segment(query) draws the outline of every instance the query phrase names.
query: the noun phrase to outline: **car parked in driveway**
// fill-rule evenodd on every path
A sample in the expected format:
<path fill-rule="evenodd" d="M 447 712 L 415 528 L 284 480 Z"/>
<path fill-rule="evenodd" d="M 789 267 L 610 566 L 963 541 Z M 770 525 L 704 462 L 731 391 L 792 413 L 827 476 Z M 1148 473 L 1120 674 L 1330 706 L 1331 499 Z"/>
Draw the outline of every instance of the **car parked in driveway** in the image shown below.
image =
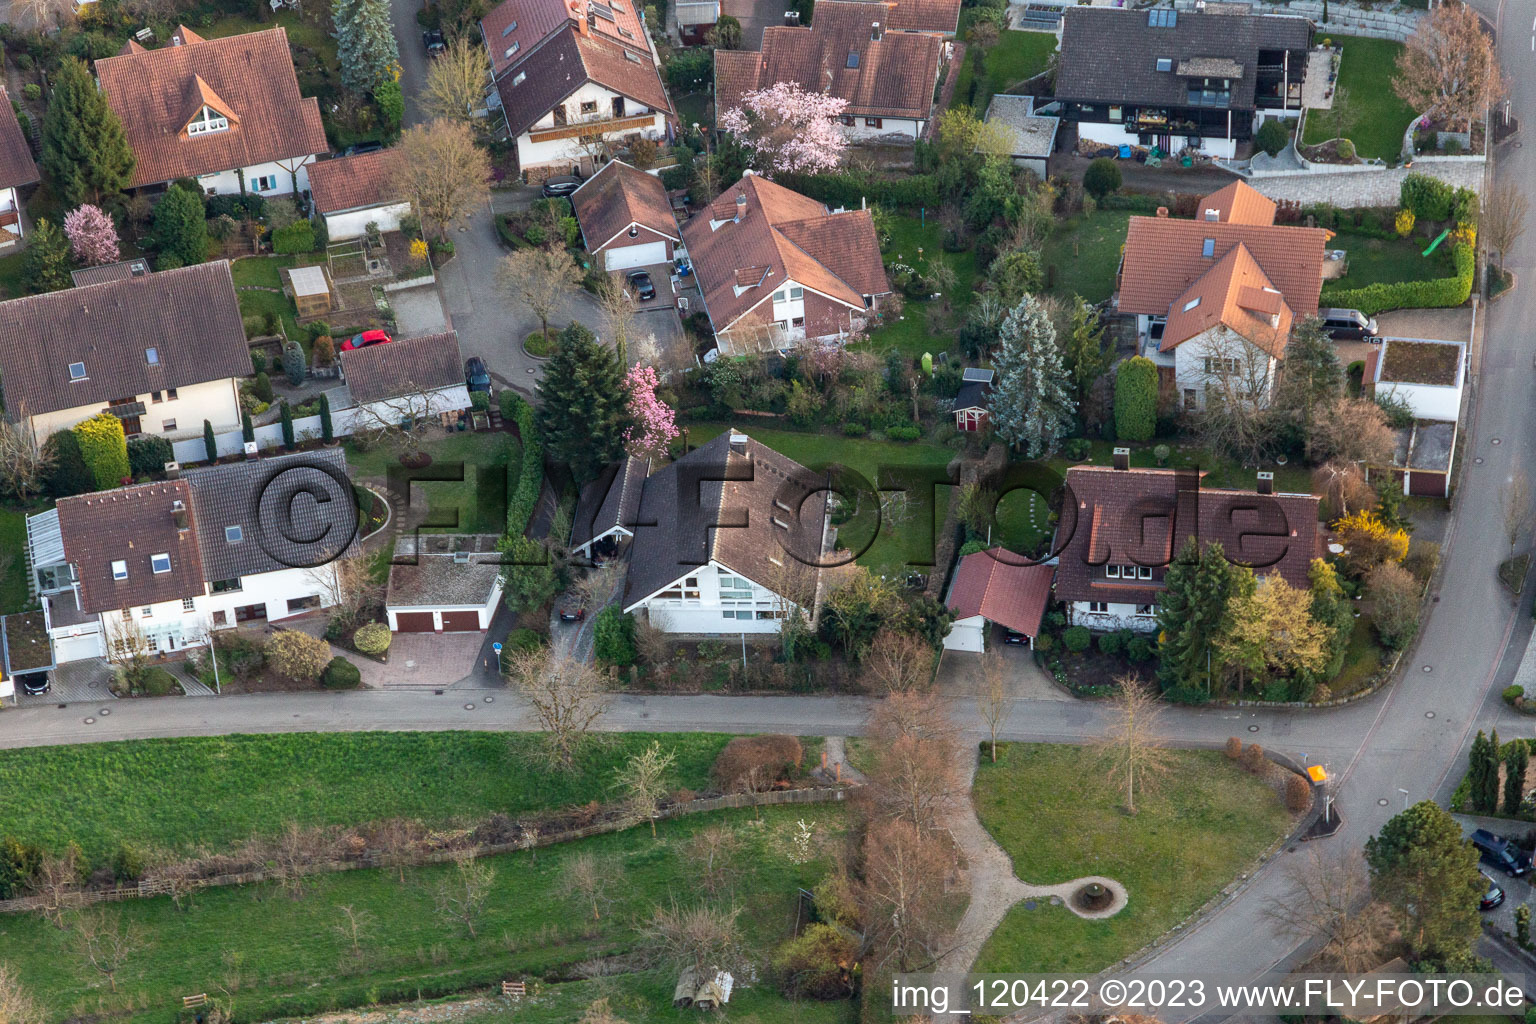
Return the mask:
<path fill-rule="evenodd" d="M 1473 844 L 1478 850 L 1482 861 L 1514 877 L 1518 877 L 1528 874 L 1532 869 L 1532 858 L 1510 840 L 1484 829 L 1477 829 L 1470 837 Z"/>
<path fill-rule="evenodd" d="M 584 602 L 578 597 L 568 597 L 561 602 L 558 609 L 560 621 L 565 622 L 584 622 L 585 614 Z"/>
<path fill-rule="evenodd" d="M 422 33 L 424 49 L 427 55 L 434 58 L 441 55 L 447 49 L 443 33 L 439 30 L 426 30 Z"/>
<path fill-rule="evenodd" d="M 1003 639 L 1004 645 L 1028 645 L 1028 637 L 1023 633 L 1010 629 L 1006 629 Z"/>
<path fill-rule="evenodd" d="M 48 671 L 20 674 L 15 677 L 15 684 L 23 693 L 34 696 L 48 693 L 51 689 L 51 681 Z"/>
<path fill-rule="evenodd" d="M 385 331 L 381 329 L 372 329 L 353 336 L 343 341 L 340 347 L 340 351 L 352 351 L 376 345 L 392 342 L 392 337 Z"/>
<path fill-rule="evenodd" d="M 1318 315 L 1322 319 L 1325 332 L 1335 340 L 1375 340 L 1378 334 L 1378 326 L 1376 320 L 1367 316 L 1358 310 L 1347 308 L 1324 308 L 1319 310 Z"/>
<path fill-rule="evenodd" d="M 1485 871 L 1480 873 L 1486 885 L 1486 891 L 1480 899 L 1479 909 L 1483 911 L 1491 910 L 1502 904 L 1505 898 L 1505 892 Z"/>
<path fill-rule="evenodd" d="M 582 178 L 572 175 L 552 176 L 544 181 L 540 194 L 547 198 L 556 197 L 568 197 L 578 189 L 582 183 Z"/>
<path fill-rule="evenodd" d="M 630 271 L 627 277 L 628 283 L 634 291 L 637 298 L 642 301 L 648 301 L 656 298 L 656 290 L 649 273 L 643 270 Z"/>
<path fill-rule="evenodd" d="M 380 151 L 384 149 L 382 142 L 374 141 L 368 141 L 355 144 L 348 147 L 344 152 L 343 156 L 351 156 L 358 155 Z"/>
<path fill-rule="evenodd" d="M 491 380 L 486 365 L 481 357 L 473 356 L 465 362 L 465 378 L 467 389 L 471 392 L 481 391 L 489 393 L 491 389 Z"/>

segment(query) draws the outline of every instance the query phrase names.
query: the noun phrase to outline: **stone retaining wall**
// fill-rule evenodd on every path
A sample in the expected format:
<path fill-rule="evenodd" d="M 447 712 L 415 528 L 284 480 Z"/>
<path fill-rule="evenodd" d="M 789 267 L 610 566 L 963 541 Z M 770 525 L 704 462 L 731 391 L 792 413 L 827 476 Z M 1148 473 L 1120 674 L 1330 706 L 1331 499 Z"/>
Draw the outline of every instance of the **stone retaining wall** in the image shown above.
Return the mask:
<path fill-rule="evenodd" d="M 1444 180 L 1454 187 L 1465 187 L 1480 193 L 1484 175 L 1483 161 L 1449 158 L 1432 160 L 1420 159 L 1410 168 L 1372 168 L 1345 172 L 1323 171 L 1321 166 L 1312 171 L 1252 177 L 1248 179 L 1250 185 L 1271 199 L 1293 201 L 1306 205 L 1326 202 L 1341 208 L 1372 206 L 1397 206 L 1402 182 L 1409 174 L 1418 173 Z"/>

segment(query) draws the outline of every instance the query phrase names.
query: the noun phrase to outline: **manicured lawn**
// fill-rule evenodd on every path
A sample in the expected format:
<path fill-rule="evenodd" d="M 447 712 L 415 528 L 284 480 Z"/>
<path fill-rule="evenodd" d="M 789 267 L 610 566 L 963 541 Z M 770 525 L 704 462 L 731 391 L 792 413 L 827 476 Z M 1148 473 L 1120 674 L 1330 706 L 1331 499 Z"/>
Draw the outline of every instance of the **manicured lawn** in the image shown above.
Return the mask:
<path fill-rule="evenodd" d="M 1126 211 L 1098 210 L 1088 217 L 1079 215 L 1059 224 L 1043 248 L 1049 291 L 1067 297 L 1076 295 L 1093 304 L 1110 298 L 1131 213 Z"/>
<path fill-rule="evenodd" d="M 951 311 L 944 319 L 943 333 L 930 333 L 928 326 L 928 312 L 942 307 L 942 300 L 906 300 L 903 317 L 871 333 L 869 343 L 874 350 L 881 351 L 893 346 L 908 356 L 919 356 L 925 352 L 936 353 L 950 349 L 952 329 L 958 322 L 963 306 L 970 300 L 977 272 L 975 253 L 970 248 L 954 253 L 945 252 L 942 247 L 943 230 L 934 211 L 929 210 L 925 217 L 919 212 L 894 216 L 891 222 L 891 240 L 884 255 L 887 260 L 905 263 L 921 271 L 937 258 L 947 262 L 956 274 L 956 286 L 950 298 Z"/>
<path fill-rule="evenodd" d="M 945 466 L 956 454 L 949 448 L 922 442 L 905 443 L 843 437 L 839 435 L 772 430 L 737 424 L 754 439 L 808 467 L 815 468 L 839 464 L 861 473 L 870 486 L 879 486 L 879 467 Z M 911 521 L 896 525 L 890 516 L 882 517 L 880 533 L 870 542 L 872 517 L 862 514 L 840 527 L 839 542 L 851 550 L 863 551 L 856 561 L 875 572 L 894 576 L 906 565 L 931 563 L 934 554 L 925 535 L 938 531 L 949 500 L 949 487 L 942 486 L 933 502 L 935 522 L 931 531 L 922 531 Z M 691 445 L 703 444 L 727 428 L 725 424 L 690 424 L 688 438 Z"/>
<path fill-rule="evenodd" d="M 1169 468 L 1198 468 L 1204 471 L 1202 486 L 1253 491 L 1257 485 L 1256 469 L 1215 457 L 1205 450 L 1196 446 L 1156 441 L 1144 444 L 1093 441 L 1090 457 L 1080 464 L 1104 466 L 1112 465 L 1113 448 L 1119 446 L 1131 447 L 1130 464 L 1136 468 L 1150 468 L 1158 465 L 1154 450 L 1158 443 L 1167 443 L 1170 450 L 1165 466 Z M 1276 490 L 1283 493 L 1310 493 L 1310 476 L 1305 468 L 1295 464 L 1279 465 L 1267 464 L 1260 468 L 1274 472 Z M 1052 467 L 1063 474 L 1071 464 L 1063 459 L 1050 460 Z"/>
<path fill-rule="evenodd" d="M 634 734 L 605 734 L 591 742 L 575 772 L 557 774 L 529 762 L 541 739 L 536 734 L 481 732 L 405 732 L 256 735 L 162 739 L 0 750 L 0 770 L 13 778 L 48 779 L 47 786 L 17 787 L 7 801 L 0 834 L 58 849 L 74 839 L 92 861 L 107 857 L 123 843 L 185 851 L 201 846 L 219 848 L 252 835 L 277 833 L 291 820 L 304 824 L 349 824 L 403 816 L 438 826 L 499 811 L 510 814 L 611 799 L 612 768 L 657 737 Z M 676 785 L 694 789 L 708 788 L 708 770 L 728 736 L 704 734 L 661 735 L 661 741 L 677 753 Z"/>
<path fill-rule="evenodd" d="M 1329 688 L 1335 698 L 1345 696 L 1363 688 L 1382 666 L 1384 658 L 1390 655 L 1375 642 L 1372 620 L 1364 614 L 1354 620 L 1354 627 L 1340 674 L 1328 683 Z"/>
<path fill-rule="evenodd" d="M 1057 883 L 1097 873 L 1121 881 L 1128 889 L 1129 906 L 1115 917 L 1092 923 L 1042 901 L 1032 910 L 1016 904 L 983 948 L 974 972 L 1034 971 L 1094 972 L 1128 956 L 1181 922 L 1253 863 L 1260 853 L 1289 829 L 1293 820 L 1273 788 L 1213 751 L 1172 752 L 1173 770 L 1157 795 L 1139 797 L 1137 815 L 1122 813 L 1123 794 L 1108 783 L 1091 750 L 1066 745 L 1000 744 L 997 764 L 982 757 L 972 794 L 981 820 L 1013 860 L 1015 875 L 1033 883 Z"/>
<path fill-rule="evenodd" d="M 1050 510 L 1045 500 L 1034 491 L 1016 490 L 1004 495 L 998 503 L 996 519 L 997 527 L 993 534 L 993 541 L 1011 551 L 1027 554 L 1033 553 L 1040 544 L 1052 535 L 1054 525 L 1049 518 Z"/>
<path fill-rule="evenodd" d="M 1455 273 L 1449 256 L 1450 246 L 1444 242 L 1428 257 L 1421 255 L 1429 242 L 1416 236 L 1405 239 L 1380 239 L 1340 231 L 1329 244 L 1330 248 L 1344 249 L 1347 253 L 1347 275 L 1330 285 L 1343 288 L 1357 288 L 1376 283 L 1438 279 Z"/>
<path fill-rule="evenodd" d="M 660 824 L 658 839 L 643 827 L 538 851 L 488 858 L 496 873 L 475 936 L 436 909 L 432 888 L 456 869 L 447 865 L 408 870 L 403 884 L 392 870 L 354 871 L 312 879 L 299 899 L 270 884 L 202 891 L 180 912 L 168 897 L 124 902 L 110 910 L 142 930 L 143 945 L 119 972 L 115 994 L 75 951 L 75 935 L 35 916 L 7 915 L 0 923 L 9 961 L 47 1009 L 46 1019 L 162 1020 L 187 992 L 217 992 L 236 962 L 242 979 L 234 995 L 240 1020 L 263 1020 L 478 987 L 509 977 L 535 981 L 548 971 L 568 976 L 582 960 L 637 951 L 639 926 L 658 905 L 692 906 L 700 897 L 695 863 L 684 850 L 690 836 L 714 824 L 734 830 L 742 844 L 730 882 L 746 948 L 767 951 L 788 936 L 795 919 L 796 889 L 814 887 L 843 836 L 840 807 L 765 808 L 760 821 L 748 810 L 699 815 Z M 560 884 L 566 863 L 585 852 L 597 856 L 610 899 L 593 921 L 591 905 L 563 897 Z M 816 858 L 800 866 L 790 862 L 795 821 L 816 821 Z M 339 931 L 343 906 L 365 912 L 359 953 Z M 663 984 L 657 976 L 638 978 L 644 992 Z M 750 1005 L 774 991 L 765 979 Z M 610 982 L 623 992 L 630 980 L 621 976 Z M 836 1021 L 817 1012 L 814 1021 Z"/>
<path fill-rule="evenodd" d="M 1057 44 L 1055 33 L 1011 30 L 1001 30 L 999 41 L 986 55 L 982 80 L 977 84 L 973 107 L 978 114 L 984 113 L 994 93 L 1005 92 L 1045 70 Z M 974 61 L 968 55 L 956 83 L 953 104 L 964 104 L 969 102 Z M 968 9 L 962 12 L 958 36 L 963 41 L 973 13 Z"/>
<path fill-rule="evenodd" d="M 335 66 L 337 62 L 337 41 L 318 24 L 306 21 L 297 13 L 285 11 L 259 22 L 239 15 L 226 15 L 209 27 L 199 27 L 195 30 L 206 38 L 218 38 L 268 29 L 279 26 L 285 28 L 291 45 L 303 46 L 318 50 L 323 54 L 328 65 Z"/>
<path fill-rule="evenodd" d="M 1345 91 L 1345 115 L 1342 128 L 1334 128 L 1335 117 L 1313 111 L 1308 115 L 1303 144 L 1315 145 L 1341 135 L 1352 140 L 1361 158 L 1375 157 L 1390 161 L 1401 155 L 1403 131 L 1417 114 L 1398 98 L 1392 88 L 1396 57 L 1403 49 L 1403 44 L 1393 41 L 1333 35 L 1334 43 L 1343 49 L 1337 86 Z"/>
<path fill-rule="evenodd" d="M 449 434 L 426 445 L 424 450 L 432 456 L 433 464 L 419 473 L 425 477 L 435 473 L 452 474 L 456 465 L 463 464 L 463 481 L 422 479 L 410 486 L 424 489 L 431 514 L 427 524 L 437 531 L 476 533 L 500 533 L 505 529 L 507 477 L 521 451 L 512 434 L 501 432 L 477 433 L 465 432 Z M 348 463 L 355 477 L 385 477 L 391 468 L 399 468 L 398 453 L 384 445 L 360 453 L 349 443 L 346 447 Z"/>
<path fill-rule="evenodd" d="M 520 1024 L 568 1024 L 579 1019 L 594 1000 L 607 997 L 613 1010 L 622 1020 L 690 1024 L 699 1024 L 700 1011 L 672 1007 L 675 978 L 662 971 L 626 976 L 620 988 L 594 980 L 530 987 L 531 996 L 517 1006 L 515 1020 Z M 852 1024 L 859 1019 L 856 1002 L 803 1000 L 792 1002 L 781 998 L 772 985 L 761 982 L 748 988 L 738 984 L 731 996 L 727 1019 L 734 1024 Z M 506 1009 L 485 1010 L 456 1018 L 458 1024 L 508 1024 Z"/>
<path fill-rule="evenodd" d="M 309 253 L 296 255 L 250 256 L 234 261 L 231 268 L 233 282 L 237 288 L 249 286 L 272 288 L 281 288 L 285 282 L 281 270 L 299 266 L 317 265 L 324 262 L 322 254 Z"/>
<path fill-rule="evenodd" d="M 289 340 L 299 340 L 308 353 L 309 331 L 300 329 L 296 321 L 296 311 L 291 301 L 284 294 L 255 290 L 238 290 L 237 295 L 242 318 L 263 317 L 270 312 L 279 319 Z"/>
<path fill-rule="evenodd" d="M 27 576 L 26 537 L 26 513 L 15 509 L 0 509 L 0 590 L 0 615 L 21 611 L 33 603 L 30 597 Z"/>

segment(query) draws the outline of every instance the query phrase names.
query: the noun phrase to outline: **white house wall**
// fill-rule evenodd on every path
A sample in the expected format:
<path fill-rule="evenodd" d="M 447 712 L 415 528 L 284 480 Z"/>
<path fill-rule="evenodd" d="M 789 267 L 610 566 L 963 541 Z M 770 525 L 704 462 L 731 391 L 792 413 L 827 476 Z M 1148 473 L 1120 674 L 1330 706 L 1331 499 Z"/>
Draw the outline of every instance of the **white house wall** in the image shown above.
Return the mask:
<path fill-rule="evenodd" d="M 386 607 L 387 622 L 391 632 L 398 632 L 398 613 L 433 613 L 434 631 L 444 631 L 443 612 L 468 611 L 475 611 L 477 615 L 478 629 L 482 632 L 488 630 L 502 595 L 502 584 L 499 577 L 494 584 L 485 602 L 481 605 L 442 605 L 424 606 L 390 605 Z"/>
<path fill-rule="evenodd" d="M 711 564 L 689 574 L 687 578 L 698 578 L 699 599 L 655 598 L 637 603 L 636 607 L 646 607 L 652 625 L 667 632 L 732 634 L 747 633 L 777 633 L 781 620 L 775 616 L 785 603 L 770 590 L 755 583 L 750 584 L 753 595 L 750 604 L 743 603 L 727 607 L 722 603 L 719 578 L 721 574 L 745 578 L 730 570 Z M 725 612 L 752 611 L 752 618 L 727 618 Z M 770 613 L 768 618 L 757 618 L 760 612 Z"/>
<path fill-rule="evenodd" d="M 131 397 L 145 405 L 145 413 L 140 417 L 141 433 L 176 439 L 196 434 L 201 439 L 203 420 L 208 419 L 217 431 L 239 426 L 238 384 L 233 377 L 219 380 L 181 386 L 176 399 L 153 402 L 149 393 L 141 393 Z M 32 416 L 30 421 L 39 440 L 98 415 L 107 408 L 107 401 L 94 403 Z M 174 419 L 177 425 L 175 431 L 167 432 L 162 429 L 163 421 Z M 119 395 L 113 398 L 126 398 L 131 396 Z M 87 362 L 87 373 L 92 371 Z"/>
<path fill-rule="evenodd" d="M 553 109 L 548 112 L 517 138 L 518 165 L 524 169 L 535 167 L 567 167 L 578 164 L 586 154 L 576 138 L 564 138 L 538 143 L 531 141 L 529 133 L 579 125 L 585 120 L 608 120 L 613 118 L 612 100 L 622 95 L 589 80 L 564 100 L 567 122 L 564 126 L 556 126 Z M 652 115 L 650 128 L 626 128 L 621 131 L 609 132 L 604 136 L 612 141 L 637 133 L 654 140 L 662 138 L 666 116 L 629 97 L 624 97 L 624 120 Z M 596 112 L 582 116 L 580 105 L 585 102 L 597 103 Z M 512 86 L 514 94 L 520 86 Z"/>
<path fill-rule="evenodd" d="M 1417 419 L 1421 419 L 1456 422 L 1459 418 L 1461 401 L 1461 388 L 1453 386 L 1438 386 L 1379 381 L 1375 385 L 1375 396 L 1392 395 L 1408 404 Z"/>
<path fill-rule="evenodd" d="M 1083 626 L 1091 630 L 1108 632 L 1126 629 L 1138 632 L 1154 632 L 1157 628 L 1156 614 L 1138 615 L 1136 604 L 1108 603 L 1105 612 L 1090 612 L 1088 602 L 1073 602 L 1068 605 L 1068 617 L 1071 624 Z"/>
<path fill-rule="evenodd" d="M 914 140 L 918 138 L 926 122 L 924 120 L 888 117 L 881 118 L 881 127 L 877 128 L 866 126 L 864 116 L 855 116 L 853 126 L 839 123 L 838 129 L 850 143 L 861 143 L 894 137 Z"/>
<path fill-rule="evenodd" d="M 288 166 L 275 162 L 271 162 L 197 176 L 196 180 L 203 189 L 218 194 L 240 194 L 242 190 L 241 170 L 244 175 L 244 191 L 269 197 L 290 196 L 294 190 L 294 173 L 289 170 L 300 158 L 304 162 L 297 167 L 297 187 L 299 192 L 306 192 L 309 188 L 308 165 L 315 161 L 315 154 L 284 162 Z M 274 187 L 258 191 L 255 186 L 256 179 L 268 176 L 275 177 Z"/>
<path fill-rule="evenodd" d="M 411 212 L 410 202 L 405 202 L 325 215 L 324 219 L 330 241 L 345 240 L 364 236 L 368 223 L 377 223 L 379 230 L 385 232 L 399 230 L 401 220 Z"/>
<path fill-rule="evenodd" d="M 1268 368 L 1265 377 L 1266 389 L 1260 400 L 1268 402 L 1268 389 L 1273 387 L 1277 361 L 1223 325 L 1218 326 L 1185 341 L 1173 348 L 1175 375 L 1181 404 L 1186 390 L 1195 390 L 1199 409 L 1204 407 L 1204 395 L 1208 378 L 1204 368 L 1204 361 L 1207 356 L 1222 356 L 1239 359 L 1239 377 L 1245 380 L 1259 376 L 1259 360 Z"/>

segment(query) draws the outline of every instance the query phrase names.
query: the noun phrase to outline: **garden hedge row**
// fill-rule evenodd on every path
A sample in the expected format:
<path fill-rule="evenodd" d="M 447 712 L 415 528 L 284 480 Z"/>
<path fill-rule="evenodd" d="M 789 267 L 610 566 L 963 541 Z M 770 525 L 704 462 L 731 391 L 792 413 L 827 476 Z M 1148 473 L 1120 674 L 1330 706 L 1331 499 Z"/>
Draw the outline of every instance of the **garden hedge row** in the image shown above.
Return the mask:
<path fill-rule="evenodd" d="M 1442 308 L 1459 306 L 1467 301 L 1474 283 L 1476 259 L 1474 249 L 1468 244 L 1457 244 L 1452 253 L 1456 274 L 1451 277 L 1422 281 L 1378 283 L 1355 289 L 1324 288 L 1320 301 L 1322 306 L 1354 308 L 1369 316 L 1386 311 L 1403 308 Z"/>
<path fill-rule="evenodd" d="M 940 194 L 936 176 L 916 174 L 897 179 L 888 179 L 866 174 L 788 175 L 781 183 L 787 187 L 833 207 L 857 208 L 865 201 L 889 208 L 935 207 L 940 205 Z"/>
<path fill-rule="evenodd" d="M 516 421 L 521 438 L 522 453 L 519 471 L 515 479 L 509 481 L 507 521 L 507 535 L 517 537 L 525 532 L 537 506 L 543 478 L 543 440 L 534 409 L 528 402 L 508 388 L 499 395 L 502 418 Z"/>

